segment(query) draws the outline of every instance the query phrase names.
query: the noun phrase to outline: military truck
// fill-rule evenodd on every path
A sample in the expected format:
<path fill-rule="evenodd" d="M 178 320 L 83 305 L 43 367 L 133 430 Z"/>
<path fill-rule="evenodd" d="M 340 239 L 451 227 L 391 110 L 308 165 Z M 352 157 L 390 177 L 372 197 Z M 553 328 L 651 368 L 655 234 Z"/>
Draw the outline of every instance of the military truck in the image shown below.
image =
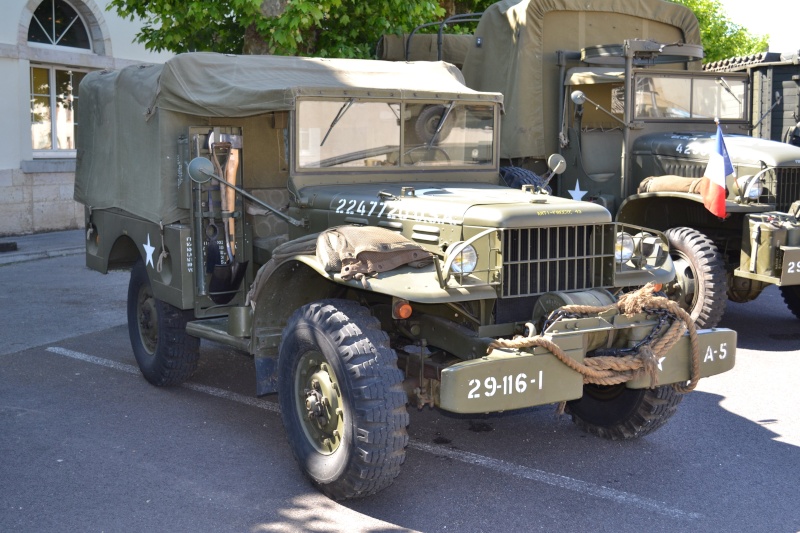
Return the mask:
<path fill-rule="evenodd" d="M 93 270 L 130 269 L 128 325 L 133 353 L 144 377 L 155 386 L 177 385 L 189 378 L 198 365 L 201 338 L 236 348 L 253 358 L 256 396 L 277 392 L 288 441 L 303 473 L 323 492 L 336 500 L 370 495 L 389 485 L 398 474 L 408 440 L 406 403 L 465 414 L 497 412 L 561 402 L 580 428 L 603 437 L 626 440 L 648 434 L 663 425 L 699 378 L 727 371 L 734 365 L 736 332 L 724 329 L 697 331 L 681 309 L 651 291 L 675 276 L 665 237 L 655 230 L 614 222 L 605 207 L 547 195 L 537 185 L 514 191 L 500 184 L 498 134 L 503 96 L 467 89 L 457 69 L 443 62 L 410 63 L 194 53 L 176 56 L 162 65 L 89 73 L 82 82 L 75 198 L 86 205 L 86 263 Z M 644 285 L 651 289 L 615 297 L 609 289 Z M 564 162 L 555 154 L 553 172 Z"/>
<path fill-rule="evenodd" d="M 558 150 L 566 158 L 567 168 L 554 185 L 558 195 L 604 205 L 621 221 L 650 227 L 666 232 L 677 273 L 676 280 L 665 287 L 666 294 L 690 313 L 700 328 L 718 325 L 728 301 L 746 302 L 756 298 L 766 287 L 776 284 L 793 315 L 800 316 L 800 148 L 749 138 L 751 85 L 745 72 L 702 72 L 703 52 L 697 19 L 687 7 L 660 0 L 629 2 L 618 0 L 506 0 L 494 4 L 481 16 L 470 47 L 458 58 L 469 88 L 503 93 L 505 113 L 500 144 L 502 164 L 543 172 L 548 154 Z M 697 186 L 714 148 L 717 118 L 735 171 L 727 184 L 726 219 L 716 217 L 704 208 Z M 392 36 L 381 49 L 384 59 L 400 59 L 389 45 Z M 404 48 L 412 61 L 419 47 L 413 44 Z"/>
<path fill-rule="evenodd" d="M 751 108 L 751 136 L 800 146 L 800 54 L 796 51 L 791 53 L 763 52 L 746 56 L 728 58 L 703 65 L 703 70 L 711 72 L 743 72 L 747 74 L 751 89 L 748 104 Z"/>

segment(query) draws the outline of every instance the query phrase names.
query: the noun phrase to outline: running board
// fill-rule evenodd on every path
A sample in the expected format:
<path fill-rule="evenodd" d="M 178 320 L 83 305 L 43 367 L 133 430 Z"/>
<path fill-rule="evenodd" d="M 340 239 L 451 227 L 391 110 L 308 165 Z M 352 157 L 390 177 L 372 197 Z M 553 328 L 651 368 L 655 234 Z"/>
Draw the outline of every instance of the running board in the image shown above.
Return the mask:
<path fill-rule="evenodd" d="M 236 337 L 228 333 L 228 317 L 215 318 L 192 321 L 186 325 L 186 332 L 190 335 L 202 339 L 210 340 L 216 342 L 232 347 L 245 352 L 250 353 L 250 337 Z"/>

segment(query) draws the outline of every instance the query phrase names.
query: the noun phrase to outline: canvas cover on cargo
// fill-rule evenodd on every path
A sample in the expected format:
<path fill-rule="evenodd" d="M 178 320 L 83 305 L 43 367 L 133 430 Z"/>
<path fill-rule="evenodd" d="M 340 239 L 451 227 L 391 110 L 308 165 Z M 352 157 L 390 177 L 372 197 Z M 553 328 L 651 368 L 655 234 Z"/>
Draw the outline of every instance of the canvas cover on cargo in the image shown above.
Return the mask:
<path fill-rule="evenodd" d="M 210 119 L 246 117 L 293 109 L 298 95 L 343 97 L 362 96 L 414 99 L 483 97 L 464 85 L 460 71 L 455 66 L 442 62 L 396 63 L 373 60 L 329 59 L 274 56 L 237 56 L 209 53 L 192 53 L 175 56 L 162 65 L 133 66 L 117 71 L 93 72 L 84 77 L 80 87 L 81 102 L 78 107 L 77 158 L 74 199 L 94 209 L 119 208 L 152 222 L 173 223 L 188 215 L 178 207 L 178 184 L 186 178 L 185 161 L 178 161 L 178 139 L 191 126 L 204 126 Z M 500 95 L 492 95 L 492 101 L 501 101 Z M 245 131 L 244 150 L 248 149 Z"/>
<path fill-rule="evenodd" d="M 587 46 L 621 43 L 625 39 L 650 39 L 665 43 L 701 44 L 698 22 L 693 13 L 684 6 L 660 0 L 504 0 L 489 6 L 476 28 L 474 44 L 468 50 L 462 70 L 468 86 L 483 91 L 503 92 L 506 107 L 515 111 L 504 115 L 501 139 L 501 158 L 527 157 L 544 158 L 558 150 L 559 69 L 556 63 L 556 52 L 560 50 L 578 51 Z"/>

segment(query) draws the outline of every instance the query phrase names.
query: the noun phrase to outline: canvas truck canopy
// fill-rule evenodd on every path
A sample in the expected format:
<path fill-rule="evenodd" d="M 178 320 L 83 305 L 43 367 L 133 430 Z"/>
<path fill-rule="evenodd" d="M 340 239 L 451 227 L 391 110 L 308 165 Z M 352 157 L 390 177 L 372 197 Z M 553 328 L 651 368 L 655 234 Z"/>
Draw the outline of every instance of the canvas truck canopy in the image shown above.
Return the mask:
<path fill-rule="evenodd" d="M 442 62 L 395 63 L 375 60 L 329 59 L 274 56 L 237 56 L 208 53 L 190 53 L 176 56 L 162 65 L 134 66 L 117 71 L 92 72 L 85 77 L 80 86 L 81 104 L 78 108 L 77 161 L 74 199 L 94 209 L 120 208 L 152 222 L 172 223 L 187 216 L 178 206 L 177 180 L 186 179 L 182 161 L 177 160 L 178 138 L 190 126 L 203 126 L 210 117 L 246 117 L 293 109 L 297 96 L 364 96 L 412 99 L 473 98 L 502 102 L 502 95 L 480 93 L 465 86 L 460 71 L 453 65 Z"/>
<path fill-rule="evenodd" d="M 503 92 L 506 109 L 512 110 L 504 116 L 501 140 L 501 158 L 527 157 L 542 158 L 558 150 L 558 120 L 559 70 L 556 57 L 556 51 L 578 51 L 589 46 L 619 43 L 626 39 L 644 39 L 667 43 L 701 44 L 698 22 L 693 13 L 684 6 L 661 0 L 503 0 L 487 8 L 476 29 L 475 43 L 469 49 L 462 69 L 467 85 L 478 90 Z"/>

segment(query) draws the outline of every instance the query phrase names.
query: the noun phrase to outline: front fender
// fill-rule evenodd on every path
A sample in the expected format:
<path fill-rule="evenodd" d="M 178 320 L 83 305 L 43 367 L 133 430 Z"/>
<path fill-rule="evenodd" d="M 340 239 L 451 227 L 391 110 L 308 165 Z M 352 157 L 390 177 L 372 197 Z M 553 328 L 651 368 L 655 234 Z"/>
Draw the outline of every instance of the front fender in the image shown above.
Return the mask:
<path fill-rule="evenodd" d="M 649 192 L 629 196 L 622 202 L 616 216 L 616 221 L 624 223 L 637 224 L 663 231 L 672 227 L 687 225 L 687 221 L 692 221 L 692 227 L 720 226 L 722 221 L 712 214 L 704 207 L 702 196 L 695 193 L 673 192 Z M 773 206 L 766 204 L 740 204 L 726 199 L 726 211 L 731 214 L 758 213 L 770 210 Z"/>

